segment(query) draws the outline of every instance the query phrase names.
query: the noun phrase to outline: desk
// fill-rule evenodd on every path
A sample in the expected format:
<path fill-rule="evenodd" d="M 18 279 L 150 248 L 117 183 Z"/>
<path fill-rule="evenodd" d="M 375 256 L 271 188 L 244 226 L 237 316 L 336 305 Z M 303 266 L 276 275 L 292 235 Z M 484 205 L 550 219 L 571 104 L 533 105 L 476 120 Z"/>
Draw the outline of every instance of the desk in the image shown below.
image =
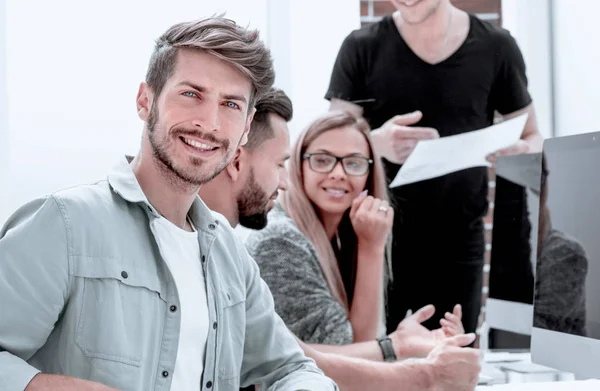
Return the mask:
<path fill-rule="evenodd" d="M 532 363 L 529 353 L 491 352 L 485 352 L 482 364 L 482 374 L 479 379 L 487 382 L 478 386 L 475 391 L 577 391 L 600 390 L 600 381 L 596 380 L 582 381 L 575 381 L 573 374 L 558 371 L 554 369 Z"/>

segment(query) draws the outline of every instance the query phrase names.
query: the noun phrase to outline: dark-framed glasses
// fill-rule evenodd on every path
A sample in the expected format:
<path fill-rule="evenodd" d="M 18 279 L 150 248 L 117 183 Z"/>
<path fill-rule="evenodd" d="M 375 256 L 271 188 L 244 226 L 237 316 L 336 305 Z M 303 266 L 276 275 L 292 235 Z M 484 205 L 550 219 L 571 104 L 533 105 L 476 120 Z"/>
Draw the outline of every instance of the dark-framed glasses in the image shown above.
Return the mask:
<path fill-rule="evenodd" d="M 334 156 L 328 153 L 320 152 L 318 153 L 306 153 L 303 155 L 303 159 L 308 160 L 310 168 L 314 171 L 320 173 L 331 173 L 337 164 L 337 163 L 341 161 L 344 172 L 350 176 L 363 176 L 369 173 L 370 167 L 374 160 L 361 156 L 350 156 L 340 157 Z"/>

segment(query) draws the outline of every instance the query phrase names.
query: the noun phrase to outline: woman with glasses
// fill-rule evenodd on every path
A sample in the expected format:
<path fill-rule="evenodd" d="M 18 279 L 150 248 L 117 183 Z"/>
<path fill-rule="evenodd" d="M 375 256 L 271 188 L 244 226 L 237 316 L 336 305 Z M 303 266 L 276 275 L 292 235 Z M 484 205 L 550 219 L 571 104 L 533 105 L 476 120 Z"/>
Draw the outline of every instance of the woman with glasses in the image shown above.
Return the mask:
<path fill-rule="evenodd" d="M 388 202 L 386 179 L 380 158 L 373 149 L 368 126 L 365 121 L 348 112 L 329 112 L 316 120 L 304 130 L 295 143 L 289 165 L 290 177 L 289 189 L 280 196 L 279 204 L 269 213 L 269 222 L 266 228 L 252 233 L 247 240 L 248 249 L 260 267 L 262 277 L 269 286 L 275 301 L 275 308 L 288 327 L 297 337 L 322 351 L 339 353 L 376 360 L 394 360 L 402 356 L 425 356 L 440 338 L 463 332 L 459 314 L 449 314 L 442 329 L 431 332 L 419 324 L 433 314 L 433 307 L 422 309 L 388 337 L 384 335 L 385 306 L 384 299 L 390 274 L 390 234 L 394 213 Z M 408 345 L 406 336 L 419 337 Z"/>

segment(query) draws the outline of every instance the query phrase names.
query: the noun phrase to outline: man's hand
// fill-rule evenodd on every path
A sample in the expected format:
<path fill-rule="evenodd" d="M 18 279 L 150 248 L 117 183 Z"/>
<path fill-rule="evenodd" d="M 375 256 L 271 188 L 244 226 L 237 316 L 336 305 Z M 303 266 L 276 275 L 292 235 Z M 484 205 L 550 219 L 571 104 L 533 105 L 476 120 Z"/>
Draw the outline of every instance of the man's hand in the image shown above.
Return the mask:
<path fill-rule="evenodd" d="M 403 359 L 411 357 L 422 358 L 427 356 L 436 346 L 447 338 L 464 333 L 464 329 L 461 321 L 462 313 L 460 305 L 455 306 L 453 313 L 446 313 L 445 318 L 440 321 L 442 328 L 434 330 L 429 330 L 421 324 L 433 316 L 435 312 L 435 307 L 431 304 L 420 309 L 410 316 L 404 319 L 390 336 L 395 349 L 396 354 L 399 359 Z"/>
<path fill-rule="evenodd" d="M 475 340 L 475 334 L 464 334 L 449 338 L 440 343 L 426 358 L 426 362 L 431 363 L 431 382 L 433 386 L 430 390 L 437 391 L 472 391 L 476 387 L 480 369 L 481 371 L 479 349 L 464 348 Z"/>
<path fill-rule="evenodd" d="M 456 304 L 454 308 L 452 313 L 447 312 L 444 317 L 445 318 L 440 319 L 440 324 L 443 328 L 433 331 L 438 332 L 443 332 L 445 337 L 451 337 L 457 335 L 464 334 L 465 330 L 462 321 L 462 308 L 460 304 Z"/>
<path fill-rule="evenodd" d="M 516 143 L 506 148 L 500 150 L 488 155 L 486 158 L 489 162 L 495 165 L 497 157 L 502 156 L 515 155 L 520 154 L 524 154 L 530 152 L 530 144 L 526 141 L 521 139 Z"/>
<path fill-rule="evenodd" d="M 396 116 L 387 121 L 384 125 L 379 128 L 372 131 L 372 136 L 375 148 L 382 156 L 392 163 L 403 164 L 412 152 L 419 141 L 423 140 L 439 138 L 439 134 L 436 129 L 424 127 L 410 127 L 422 119 L 422 113 L 418 111 L 412 113 Z"/>

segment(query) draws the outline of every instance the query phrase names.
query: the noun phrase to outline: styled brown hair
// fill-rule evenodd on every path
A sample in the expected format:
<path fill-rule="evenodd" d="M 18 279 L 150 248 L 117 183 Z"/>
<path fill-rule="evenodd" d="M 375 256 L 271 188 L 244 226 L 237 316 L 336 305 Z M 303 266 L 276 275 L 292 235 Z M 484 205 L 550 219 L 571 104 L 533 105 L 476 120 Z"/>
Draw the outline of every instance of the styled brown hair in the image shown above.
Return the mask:
<path fill-rule="evenodd" d="M 303 185 L 302 157 L 309 145 L 322 134 L 328 131 L 349 126 L 354 131 L 360 132 L 366 139 L 373 162 L 366 185 L 369 194 L 379 199 L 389 201 L 385 171 L 379 155 L 373 146 L 369 127 L 365 120 L 347 111 L 331 111 L 312 122 L 299 136 L 293 147 L 289 167 L 290 182 L 289 189 L 281 194 L 280 202 L 287 213 L 295 222 L 299 229 L 310 241 L 316 249 L 320 265 L 329 289 L 335 299 L 345 308 L 349 310 L 348 299 L 341 276 L 336 257 L 324 227 L 313 204 L 308 197 Z M 391 277 L 391 240 L 388 240 L 385 251 L 384 280 L 382 295 L 385 301 L 385 292 Z M 356 242 L 346 244 L 354 247 L 354 255 L 351 261 L 356 265 L 357 259 Z M 350 222 L 343 219 L 341 224 L 346 224 L 351 226 L 339 228 L 353 230 Z"/>
<path fill-rule="evenodd" d="M 146 82 L 156 95 L 160 94 L 166 82 L 173 74 L 175 69 L 178 49 L 185 48 L 201 50 L 229 63 L 237 69 L 252 82 L 253 88 L 250 98 L 249 108 L 253 107 L 257 99 L 270 90 L 275 78 L 272 60 L 270 52 L 259 38 L 258 30 L 249 30 L 237 25 L 234 21 L 224 18 L 222 15 L 205 19 L 176 24 L 168 29 L 157 41 L 149 62 L 146 78 Z"/>
<path fill-rule="evenodd" d="M 270 121 L 270 114 L 275 114 L 282 118 L 287 122 L 291 121 L 293 114 L 293 106 L 291 101 L 287 95 L 280 89 L 272 88 L 269 92 L 262 96 L 257 102 L 255 106 L 256 110 L 248 136 L 248 141 L 244 146 L 245 149 L 252 151 L 266 141 L 275 137 Z"/>

